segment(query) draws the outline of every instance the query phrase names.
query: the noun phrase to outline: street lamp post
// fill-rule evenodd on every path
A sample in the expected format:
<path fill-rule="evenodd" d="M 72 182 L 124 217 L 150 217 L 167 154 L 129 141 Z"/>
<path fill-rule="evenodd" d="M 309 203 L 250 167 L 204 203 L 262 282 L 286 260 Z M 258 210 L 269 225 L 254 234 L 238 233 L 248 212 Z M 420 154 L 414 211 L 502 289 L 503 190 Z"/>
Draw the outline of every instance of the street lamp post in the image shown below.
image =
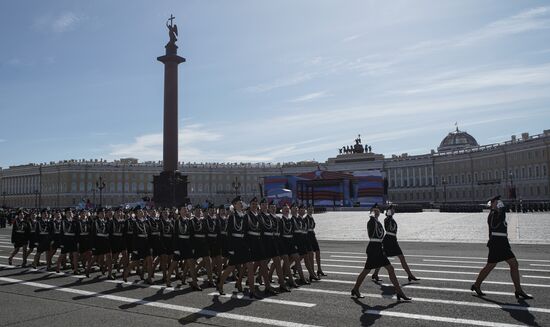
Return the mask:
<path fill-rule="evenodd" d="M 514 184 L 513 183 L 513 174 L 511 173 L 509 174 L 510 182 L 510 197 L 514 202 L 514 209 L 516 213 L 518 210 L 516 201 L 517 197 L 517 196 Z"/>
<path fill-rule="evenodd" d="M 448 182 L 447 181 L 444 177 L 442 180 L 442 183 L 444 191 L 444 205 L 446 205 L 447 199 L 447 197 L 446 186 Z"/>
<path fill-rule="evenodd" d="M 236 198 L 238 196 L 239 190 L 241 186 L 241 184 L 238 178 L 239 177 L 235 177 L 235 179 L 232 183 L 232 185 L 235 190 L 235 194 Z"/>
<path fill-rule="evenodd" d="M 99 207 L 102 207 L 102 190 L 106 187 L 106 183 L 103 180 L 101 176 L 100 176 L 98 181 L 96 181 L 96 186 L 99 190 L 100 194 Z"/>

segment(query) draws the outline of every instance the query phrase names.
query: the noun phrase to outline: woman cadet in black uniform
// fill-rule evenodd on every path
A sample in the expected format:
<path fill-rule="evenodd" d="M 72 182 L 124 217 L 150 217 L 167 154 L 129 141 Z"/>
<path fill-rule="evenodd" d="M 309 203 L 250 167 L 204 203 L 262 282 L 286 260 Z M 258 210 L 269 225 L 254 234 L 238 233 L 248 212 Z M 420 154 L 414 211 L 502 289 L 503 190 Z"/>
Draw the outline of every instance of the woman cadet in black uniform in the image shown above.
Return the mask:
<path fill-rule="evenodd" d="M 525 293 L 521 287 L 519 271 L 517 259 L 511 249 L 507 235 L 507 227 L 505 207 L 499 196 L 495 196 L 488 202 L 491 209 L 487 219 L 489 234 L 489 239 L 487 246 L 489 249 L 488 259 L 485 266 L 480 272 L 475 283 L 471 286 L 471 290 L 476 292 L 480 296 L 486 295 L 481 290 L 481 284 L 498 263 L 502 261 L 506 261 L 510 267 L 510 273 L 515 289 L 515 296 L 518 300 L 519 298 L 528 299 L 532 299 L 533 297 Z"/>
<path fill-rule="evenodd" d="M 28 256 L 33 252 L 33 250 L 36 246 L 36 240 L 37 240 L 35 231 L 37 223 L 36 214 L 32 212 L 28 214 L 25 214 L 25 219 L 27 224 L 26 228 L 28 241 L 28 249 L 26 253 L 27 254 L 23 253 L 23 258 L 22 267 L 26 267 L 27 263 Z"/>
<path fill-rule="evenodd" d="M 130 262 L 127 267 L 125 267 L 123 274 L 123 279 L 126 283 L 130 271 L 135 267 L 139 267 L 141 261 L 143 260 L 143 266 L 140 272 L 140 277 L 143 281 L 145 270 L 147 270 L 148 274 L 148 278 L 146 279 L 146 283 L 153 284 L 152 258 L 151 253 L 151 246 L 149 240 L 151 228 L 142 209 L 138 209 L 136 212 L 137 219 L 133 223 L 133 250 L 131 256 Z"/>
<path fill-rule="evenodd" d="M 88 212 L 84 210 L 80 211 L 77 226 L 77 239 L 78 245 L 79 257 L 85 270 L 86 277 L 89 277 L 90 272 L 88 267 L 91 266 L 92 256 L 91 226 L 91 222 L 88 216 Z"/>
<path fill-rule="evenodd" d="M 280 237 L 278 230 L 279 225 L 277 220 L 273 218 L 269 211 L 269 206 L 274 204 L 272 200 L 268 202 L 265 198 L 260 201 L 260 212 L 263 229 L 263 240 L 267 255 L 269 259 L 265 262 L 267 266 L 267 261 L 272 260 L 272 264 L 268 271 L 268 281 L 272 282 L 272 269 L 277 272 L 279 287 L 279 291 L 284 292 L 290 292 L 290 289 L 286 285 L 282 271 L 279 247 L 279 242 L 278 238 Z"/>
<path fill-rule="evenodd" d="M 226 209 L 224 204 L 218 207 L 217 218 L 218 222 L 217 223 L 219 227 L 219 235 L 220 245 L 222 254 L 222 259 L 221 261 L 222 265 L 222 269 L 221 273 L 223 273 L 223 267 L 228 264 L 229 256 L 229 245 L 228 222 L 228 218 Z"/>
<path fill-rule="evenodd" d="M 61 224 L 62 216 L 60 210 L 55 210 L 52 215 L 54 215 L 50 221 L 50 238 L 51 236 L 50 245 L 50 250 L 46 253 L 47 263 L 47 268 L 48 272 L 51 269 L 53 257 L 61 246 L 61 235 L 62 237 L 61 228 Z"/>
<path fill-rule="evenodd" d="M 41 212 L 41 216 L 37 220 L 36 225 L 36 229 L 34 230 L 35 236 L 35 243 L 37 246 L 37 251 L 35 255 L 32 267 L 36 269 L 40 262 L 40 257 L 43 252 L 47 253 L 50 249 L 51 232 L 50 229 L 49 213 L 45 208 Z"/>
<path fill-rule="evenodd" d="M 110 236 L 110 240 L 112 256 L 112 261 L 113 265 L 117 272 L 119 272 L 122 265 L 123 267 L 127 255 L 125 233 L 125 223 L 124 214 L 121 208 L 117 208 L 114 213 L 113 217 L 110 221 L 110 230 L 111 232 Z M 122 259 L 119 258 L 121 255 Z"/>
<path fill-rule="evenodd" d="M 302 206 L 296 203 L 294 203 L 291 208 L 291 218 L 293 225 L 292 232 L 293 230 L 293 240 L 298 254 L 294 256 L 294 265 L 293 270 L 298 271 L 300 278 L 300 282 L 309 286 L 310 282 L 304 276 L 301 261 L 307 253 L 307 244 L 306 233 L 307 233 L 305 225 L 302 220 L 298 215 L 298 208 Z M 309 271 L 311 278 L 311 271 Z M 306 268 L 309 269 L 307 266 L 306 264 Z"/>
<path fill-rule="evenodd" d="M 107 221 L 105 213 L 107 209 L 101 208 L 97 214 L 97 218 L 92 221 L 91 235 L 92 241 L 92 253 L 94 257 L 94 261 L 99 265 L 102 273 L 108 272 L 108 278 L 115 279 L 112 275 L 112 261 L 110 243 L 110 235 L 111 233 L 110 228 L 111 224 Z M 87 270 L 91 270 L 91 262 L 89 260 Z"/>
<path fill-rule="evenodd" d="M 220 229 L 219 222 L 216 216 L 216 210 L 214 204 L 210 202 L 205 214 L 205 220 L 207 231 L 207 239 L 211 261 L 212 270 L 216 272 L 217 279 L 221 276 L 223 268 L 222 265 L 222 250 L 220 240 Z"/>
<path fill-rule="evenodd" d="M 161 218 L 160 222 L 161 230 L 161 249 L 160 265 L 163 275 L 163 281 L 166 282 L 171 278 L 167 274 L 169 267 L 173 257 L 174 245 L 174 222 L 173 215 L 176 213 L 169 212 L 168 208 L 161 211 Z"/>
<path fill-rule="evenodd" d="M 229 248 L 229 261 L 228 265 L 224 270 L 219 280 L 217 288 L 220 295 L 225 295 L 223 288 L 226 279 L 237 268 L 239 270 L 238 279 L 235 286 L 242 293 L 242 278 L 243 272 L 242 265 L 246 264 L 251 260 L 250 251 L 247 241 L 245 239 L 245 235 L 247 232 L 247 215 L 243 210 L 243 206 L 240 195 L 232 200 L 233 211 L 230 215 L 228 220 Z M 249 269 L 253 270 L 253 265 L 249 265 Z"/>
<path fill-rule="evenodd" d="M 19 210 L 17 213 L 12 225 L 11 243 L 13 244 L 14 248 L 8 259 L 8 264 L 12 265 L 13 258 L 19 251 L 22 246 L 23 249 L 23 257 L 26 257 L 27 253 L 27 247 L 29 239 L 27 231 L 27 223 L 25 220 L 23 211 Z"/>
<path fill-rule="evenodd" d="M 309 273 L 310 280 L 321 280 L 317 275 L 314 270 L 313 251 L 313 246 L 310 240 L 308 233 L 308 220 L 306 216 L 306 210 L 304 205 L 300 205 L 298 212 L 298 219 L 301 220 L 301 238 L 303 239 L 304 249 L 306 253 L 303 256 L 305 266 Z"/>
<path fill-rule="evenodd" d="M 307 232 L 308 230 L 307 236 L 313 252 L 311 256 L 311 262 L 314 262 L 313 253 L 317 264 L 317 276 L 328 276 L 322 271 L 321 264 L 320 248 L 316 238 L 315 231 L 316 224 L 314 218 L 313 219 L 314 208 L 311 204 L 307 209 L 306 220 L 307 218 Z"/>
<path fill-rule="evenodd" d="M 262 216 L 259 211 L 258 200 L 255 196 L 250 202 L 250 206 L 248 214 L 248 225 L 247 240 L 249 244 L 251 256 L 252 270 L 248 270 L 248 282 L 250 290 L 254 290 L 254 278 L 256 267 L 259 267 L 259 274 L 260 280 L 263 280 L 266 286 L 264 292 L 266 295 L 274 295 L 278 293 L 271 287 L 268 272 L 267 261 L 272 257 L 272 253 L 269 253 L 269 248 L 266 248 L 267 237 L 273 238 L 265 234 L 265 231 Z M 256 297 L 253 291 L 248 294 L 252 297 Z M 264 200 L 266 208 L 267 202 Z"/>
<path fill-rule="evenodd" d="M 174 224 L 174 258 L 170 265 L 167 275 L 168 279 L 166 284 L 169 288 L 171 285 L 170 279 L 173 272 L 177 270 L 179 262 L 183 262 L 183 267 L 182 272 L 179 276 L 181 277 L 182 284 L 186 283 L 187 271 L 191 275 L 192 281 L 190 285 L 195 291 L 202 291 L 202 288 L 197 284 L 196 263 L 193 253 L 194 251 L 191 239 L 192 235 L 192 230 L 191 221 L 187 207 L 182 206 L 177 214 Z"/>
<path fill-rule="evenodd" d="M 403 268 L 407 274 L 409 282 L 414 281 L 420 280 L 414 276 L 409 267 L 406 261 L 402 251 L 398 243 L 396 235 L 397 233 L 397 224 L 393 217 L 395 212 L 392 204 L 386 209 L 386 217 L 384 220 L 384 225 L 386 232 L 382 242 L 384 251 L 387 257 L 393 257 L 397 256 L 399 259 Z M 372 276 L 372 279 L 377 282 L 380 281 L 378 274 L 380 268 L 376 268 Z"/>
<path fill-rule="evenodd" d="M 196 205 L 193 212 L 193 218 L 191 219 L 192 233 L 192 240 L 194 251 L 194 259 L 197 260 L 203 258 L 199 266 L 203 266 L 206 268 L 208 280 L 207 285 L 210 286 L 215 287 L 213 280 L 212 271 L 212 267 L 207 236 L 208 231 L 204 217 L 201 213 L 201 205 Z"/>
<path fill-rule="evenodd" d="M 367 258 L 364 269 L 357 278 L 354 288 L 351 291 L 351 295 L 360 298 L 365 297 L 360 294 L 359 289 L 365 278 L 367 276 L 371 269 L 375 269 L 381 267 L 385 267 L 388 272 L 391 281 L 395 288 L 398 301 L 402 299 L 406 301 L 412 300 L 406 296 L 403 292 L 396 277 L 393 266 L 392 266 L 384 253 L 382 243 L 384 235 L 384 229 L 382 225 L 378 220 L 380 213 L 379 207 L 376 203 L 371 209 L 372 214 L 367 224 L 367 229 L 369 237 L 369 242 L 366 250 Z"/>
<path fill-rule="evenodd" d="M 58 258 L 56 271 L 59 273 L 62 265 L 64 265 L 66 260 L 67 252 L 69 255 L 69 259 L 71 262 L 73 270 L 73 274 L 78 274 L 78 253 L 77 232 L 78 228 L 77 225 L 78 221 L 70 209 L 66 209 L 65 214 L 61 222 L 61 254 Z"/>

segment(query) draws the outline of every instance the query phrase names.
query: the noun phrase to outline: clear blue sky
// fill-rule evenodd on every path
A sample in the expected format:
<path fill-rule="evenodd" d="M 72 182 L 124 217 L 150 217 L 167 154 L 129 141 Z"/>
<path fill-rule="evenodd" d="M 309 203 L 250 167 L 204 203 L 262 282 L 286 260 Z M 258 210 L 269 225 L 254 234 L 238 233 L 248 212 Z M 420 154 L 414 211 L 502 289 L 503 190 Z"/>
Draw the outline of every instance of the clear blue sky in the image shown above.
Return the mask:
<path fill-rule="evenodd" d="M 255 1 L 110 1 L 1 1 L 0 10 L 0 166 L 76 158 L 102 158 L 110 160 L 130 156 L 145 160 L 162 159 L 163 66 L 155 58 L 163 53 L 168 37 L 164 21 L 173 13 L 180 32 L 179 51 L 188 61 L 180 66 L 180 161 L 276 161 L 323 160 L 336 154 L 339 146 L 351 144 L 359 132 L 376 153 L 424 153 L 436 148 L 443 137 L 454 128 L 455 121 L 484 144 L 508 140 L 511 135 L 523 132 L 538 133 L 550 128 L 550 3 L 541 1 L 319 1 Z"/>

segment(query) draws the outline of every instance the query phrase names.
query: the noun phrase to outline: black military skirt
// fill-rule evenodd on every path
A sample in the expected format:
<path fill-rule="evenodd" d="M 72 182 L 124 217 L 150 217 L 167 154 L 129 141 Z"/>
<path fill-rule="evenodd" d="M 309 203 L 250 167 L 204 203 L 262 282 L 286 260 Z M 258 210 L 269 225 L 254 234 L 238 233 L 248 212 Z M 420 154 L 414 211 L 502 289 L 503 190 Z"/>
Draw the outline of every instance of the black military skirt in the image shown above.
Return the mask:
<path fill-rule="evenodd" d="M 487 244 L 487 246 L 489 249 L 489 253 L 487 263 L 496 263 L 514 258 L 515 256 L 511 249 L 508 238 L 506 237 L 492 237 Z"/>
<path fill-rule="evenodd" d="M 132 234 L 124 234 L 124 237 L 126 249 L 129 253 L 133 251 L 133 245 L 134 239 L 133 241 L 134 235 Z"/>
<path fill-rule="evenodd" d="M 92 244 L 91 239 L 89 235 L 80 235 L 78 238 L 78 247 L 79 251 L 81 254 L 92 250 Z"/>
<path fill-rule="evenodd" d="M 243 236 L 243 238 L 235 237 L 230 237 L 230 249 L 229 258 L 229 265 L 232 266 L 246 263 L 253 260 L 251 260 L 250 250 L 247 241 Z"/>
<path fill-rule="evenodd" d="M 110 246 L 110 242 L 108 237 L 98 237 L 100 236 L 93 238 L 92 254 L 95 255 L 103 255 L 107 254 L 111 252 Z"/>
<path fill-rule="evenodd" d="M 75 236 L 67 235 L 63 235 L 61 239 L 61 254 L 76 252 L 78 251 L 77 241 Z"/>
<path fill-rule="evenodd" d="M 213 257 L 220 256 L 222 253 L 221 242 L 217 234 L 215 235 L 217 236 L 207 236 L 207 239 L 209 247 L 209 252 L 211 257 Z"/>
<path fill-rule="evenodd" d="M 316 251 L 320 251 L 319 245 L 314 232 L 308 232 L 307 236 L 308 238 L 309 243 L 311 247 L 311 251 L 318 252 Z"/>
<path fill-rule="evenodd" d="M 33 231 L 28 237 L 28 246 L 31 251 L 37 246 L 37 238 Z"/>
<path fill-rule="evenodd" d="M 172 235 L 163 235 L 161 236 L 162 250 L 162 255 L 173 255 L 174 249 L 174 240 L 172 236 Z"/>
<path fill-rule="evenodd" d="M 295 233 L 294 236 L 294 240 L 297 250 L 298 254 L 301 256 L 307 254 L 309 248 L 306 234 L 300 233 Z"/>
<path fill-rule="evenodd" d="M 383 242 L 383 249 L 387 257 L 391 257 L 398 256 L 403 254 L 402 250 L 401 250 L 396 237 L 392 235 L 387 235 L 387 233 L 384 237 Z"/>
<path fill-rule="evenodd" d="M 27 237 L 26 233 L 19 233 L 15 232 L 12 242 L 14 246 L 14 248 L 19 248 L 27 245 L 29 241 L 28 237 Z"/>
<path fill-rule="evenodd" d="M 230 254 L 229 253 L 230 249 L 230 245 L 229 236 L 226 235 L 228 234 L 220 234 L 219 239 L 221 248 L 222 256 L 226 258 L 229 258 Z"/>
<path fill-rule="evenodd" d="M 178 236 L 175 241 L 174 256 L 174 260 L 179 261 L 183 260 L 192 259 L 194 258 L 193 253 L 193 247 L 190 238 L 184 239 L 186 238 L 181 238 Z"/>
<path fill-rule="evenodd" d="M 36 243 L 37 243 L 37 252 L 41 253 L 42 252 L 49 251 L 50 249 L 51 244 L 50 242 L 52 241 L 50 235 L 38 235 Z"/>
<path fill-rule="evenodd" d="M 199 237 L 193 236 L 192 241 L 193 246 L 194 250 L 194 255 L 192 256 L 196 259 L 210 256 L 209 247 L 209 245 L 206 237 Z"/>
<path fill-rule="evenodd" d="M 245 239 L 248 244 L 250 251 L 250 261 L 261 261 L 269 258 L 266 254 L 266 253 L 263 242 L 261 236 L 257 236 L 246 234 Z"/>
<path fill-rule="evenodd" d="M 60 234 L 55 234 L 52 236 L 51 247 L 52 251 L 54 249 L 56 250 L 61 247 L 62 241 L 62 235 Z"/>
<path fill-rule="evenodd" d="M 262 238 L 263 246 L 264 246 L 265 254 L 267 258 L 271 258 L 279 256 L 278 246 L 278 242 L 276 240 L 274 236 L 266 235 L 265 234 Z"/>
<path fill-rule="evenodd" d="M 111 247 L 111 251 L 114 253 L 120 253 L 126 250 L 126 242 L 124 236 L 120 235 L 111 235 L 110 241 Z"/>
<path fill-rule="evenodd" d="M 151 235 L 149 239 L 149 243 L 152 251 L 152 255 L 155 257 L 159 256 L 163 254 L 163 246 L 160 235 Z"/>
<path fill-rule="evenodd" d="M 280 236 L 278 242 L 279 251 L 280 255 L 286 255 L 290 256 L 293 255 L 298 254 L 298 251 L 296 245 L 294 241 L 294 236 L 288 238 L 286 237 Z"/>
<path fill-rule="evenodd" d="M 152 254 L 151 246 L 148 237 L 136 237 L 136 238 L 133 243 L 133 248 L 131 258 L 132 261 L 140 260 L 144 259 Z"/>
<path fill-rule="evenodd" d="M 366 251 L 367 256 L 367 260 L 365 264 L 365 269 L 373 269 L 383 267 L 390 265 L 389 261 L 383 250 L 382 242 L 369 242 Z"/>

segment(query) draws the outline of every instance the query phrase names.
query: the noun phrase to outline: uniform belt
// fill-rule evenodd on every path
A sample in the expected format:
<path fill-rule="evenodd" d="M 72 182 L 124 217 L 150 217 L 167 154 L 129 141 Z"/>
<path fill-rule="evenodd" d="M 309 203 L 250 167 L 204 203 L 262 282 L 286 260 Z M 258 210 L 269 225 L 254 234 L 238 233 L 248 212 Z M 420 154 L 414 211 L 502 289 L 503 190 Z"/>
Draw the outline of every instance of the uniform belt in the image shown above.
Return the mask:
<path fill-rule="evenodd" d="M 120 233 L 113 233 L 113 236 L 121 236 L 124 234 Z"/>
<path fill-rule="evenodd" d="M 386 232 L 386 235 L 396 236 L 396 233 L 390 232 Z"/>
<path fill-rule="evenodd" d="M 234 233 L 230 234 L 234 237 L 243 238 L 244 236 L 244 234 Z"/>
<path fill-rule="evenodd" d="M 96 233 L 96 236 L 101 237 L 108 237 L 109 235 L 108 234 L 100 233 Z"/>
<path fill-rule="evenodd" d="M 308 233 L 307 230 L 299 231 L 303 234 L 307 234 Z"/>
<path fill-rule="evenodd" d="M 172 234 L 163 234 L 163 237 L 172 237 Z"/>
<path fill-rule="evenodd" d="M 191 237 L 188 235 L 178 235 L 178 238 L 184 239 L 188 239 Z"/>
<path fill-rule="evenodd" d="M 199 238 L 205 238 L 205 235 L 201 234 L 197 234 L 195 235 L 194 236 L 194 237 Z"/>
<path fill-rule="evenodd" d="M 259 236 L 261 235 L 260 232 L 249 231 L 248 234 L 251 235 L 255 236 Z"/>
<path fill-rule="evenodd" d="M 86 236 L 90 233 L 85 232 L 84 233 L 80 233 L 80 236 Z"/>
<path fill-rule="evenodd" d="M 25 231 L 18 231 L 20 230 L 16 231 L 18 233 L 25 233 Z"/>
<path fill-rule="evenodd" d="M 283 234 L 285 235 L 281 235 L 285 238 L 291 238 L 294 236 L 289 234 Z"/>
<path fill-rule="evenodd" d="M 264 232 L 264 235 L 269 236 L 273 236 L 274 234 L 270 232 Z"/>
<path fill-rule="evenodd" d="M 64 235 L 67 236 L 74 236 L 75 234 L 76 233 L 65 232 Z"/>
<path fill-rule="evenodd" d="M 38 234 L 43 235 L 47 235 L 50 233 L 48 232 L 41 232 Z"/>
<path fill-rule="evenodd" d="M 208 236 L 211 237 L 217 237 L 217 234 L 209 233 Z"/>
<path fill-rule="evenodd" d="M 308 229 L 309 232 L 313 232 L 315 230 L 313 229 Z"/>
<path fill-rule="evenodd" d="M 151 235 L 160 235 L 160 232 L 152 232 Z"/>
<path fill-rule="evenodd" d="M 226 235 L 229 233 L 225 232 L 220 232 L 221 235 Z"/>
<path fill-rule="evenodd" d="M 368 241 L 373 242 L 382 242 L 382 239 L 371 239 Z"/>
<path fill-rule="evenodd" d="M 147 238 L 147 235 L 145 234 L 138 234 L 137 237 L 143 238 Z"/>
<path fill-rule="evenodd" d="M 497 232 L 491 232 L 492 237 L 493 236 L 496 236 L 507 237 L 507 233 Z"/>
<path fill-rule="evenodd" d="M 280 233 L 274 233 L 274 236 L 280 236 Z"/>

